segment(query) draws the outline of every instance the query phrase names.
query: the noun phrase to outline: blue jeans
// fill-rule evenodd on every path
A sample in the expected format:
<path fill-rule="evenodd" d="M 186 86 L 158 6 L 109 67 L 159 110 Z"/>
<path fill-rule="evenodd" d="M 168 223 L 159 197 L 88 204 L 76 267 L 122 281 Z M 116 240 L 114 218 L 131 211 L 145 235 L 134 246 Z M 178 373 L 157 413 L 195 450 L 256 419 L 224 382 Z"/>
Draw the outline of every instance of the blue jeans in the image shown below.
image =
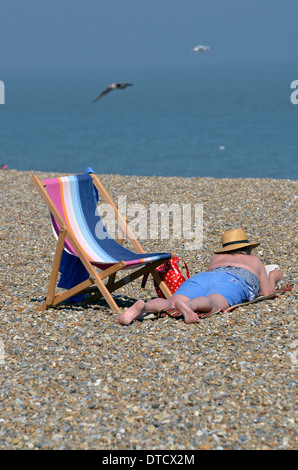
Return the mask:
<path fill-rule="evenodd" d="M 193 276 L 184 282 L 180 287 L 173 295 L 183 295 L 187 297 L 191 300 L 200 296 L 207 296 L 211 294 L 217 294 L 221 295 L 226 299 L 230 306 L 247 301 L 249 298 L 249 292 L 248 287 L 244 279 L 237 275 L 225 272 L 203 272 Z"/>

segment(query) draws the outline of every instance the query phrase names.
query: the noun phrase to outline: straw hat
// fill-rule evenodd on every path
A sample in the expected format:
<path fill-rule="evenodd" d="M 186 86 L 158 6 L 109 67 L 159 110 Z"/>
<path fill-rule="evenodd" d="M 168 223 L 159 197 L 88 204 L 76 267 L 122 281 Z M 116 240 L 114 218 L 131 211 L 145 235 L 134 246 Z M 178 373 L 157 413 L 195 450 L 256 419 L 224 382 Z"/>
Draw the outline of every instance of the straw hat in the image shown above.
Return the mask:
<path fill-rule="evenodd" d="M 224 253 L 228 251 L 235 250 L 247 247 L 249 247 L 253 248 L 261 244 L 259 243 L 249 243 L 248 238 L 245 232 L 241 229 L 232 229 L 223 233 L 222 238 L 222 243 L 223 249 L 214 251 L 214 253 Z"/>

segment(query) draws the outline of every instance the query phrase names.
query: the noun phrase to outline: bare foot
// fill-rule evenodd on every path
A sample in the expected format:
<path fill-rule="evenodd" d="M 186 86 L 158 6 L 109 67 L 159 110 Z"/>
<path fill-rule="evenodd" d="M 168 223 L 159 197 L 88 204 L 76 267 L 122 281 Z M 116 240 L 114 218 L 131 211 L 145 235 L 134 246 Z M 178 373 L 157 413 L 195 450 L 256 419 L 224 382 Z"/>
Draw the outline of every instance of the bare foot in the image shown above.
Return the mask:
<path fill-rule="evenodd" d="M 200 320 L 197 314 L 187 306 L 187 304 L 181 301 L 177 301 L 175 304 L 175 306 L 182 314 L 184 318 L 185 322 L 185 323 L 190 324 L 194 323 L 198 323 L 201 321 Z"/>
<path fill-rule="evenodd" d="M 116 322 L 121 324 L 124 325 L 129 325 L 132 321 L 136 319 L 144 313 L 145 302 L 142 300 L 138 300 L 138 301 L 118 316 L 115 320 Z"/>

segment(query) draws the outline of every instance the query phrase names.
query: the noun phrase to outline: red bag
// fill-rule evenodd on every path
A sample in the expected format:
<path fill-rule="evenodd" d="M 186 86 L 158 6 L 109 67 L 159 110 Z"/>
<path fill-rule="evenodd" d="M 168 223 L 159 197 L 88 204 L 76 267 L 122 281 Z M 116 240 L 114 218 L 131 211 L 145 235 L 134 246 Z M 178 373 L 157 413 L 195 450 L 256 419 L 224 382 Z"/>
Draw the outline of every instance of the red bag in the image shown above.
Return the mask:
<path fill-rule="evenodd" d="M 189 280 L 190 277 L 189 270 L 187 265 L 185 261 L 176 256 L 165 263 L 161 265 L 156 268 L 161 278 L 167 285 L 172 294 L 174 294 L 180 286 L 186 279 L 182 274 L 178 266 L 179 261 L 183 261 L 186 271 L 186 275 Z M 158 297 L 165 298 L 165 297 L 155 280 L 154 284 Z M 146 273 L 143 278 L 142 282 L 141 287 L 145 287 L 148 277 L 149 273 Z"/>

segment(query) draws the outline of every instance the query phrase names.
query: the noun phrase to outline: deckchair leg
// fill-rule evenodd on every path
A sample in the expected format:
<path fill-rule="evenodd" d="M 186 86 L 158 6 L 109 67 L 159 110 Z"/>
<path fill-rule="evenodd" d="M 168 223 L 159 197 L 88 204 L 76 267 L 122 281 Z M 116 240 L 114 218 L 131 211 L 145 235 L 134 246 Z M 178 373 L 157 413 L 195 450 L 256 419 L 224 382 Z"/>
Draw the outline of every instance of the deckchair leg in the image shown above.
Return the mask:
<path fill-rule="evenodd" d="M 116 272 L 114 273 L 108 277 L 108 281 L 106 285 L 107 286 L 113 285 L 115 283 L 116 273 Z"/>
<path fill-rule="evenodd" d="M 117 304 L 114 300 L 109 291 L 107 287 L 102 280 L 100 276 L 95 271 L 95 276 L 93 276 L 93 280 L 96 285 L 108 304 L 112 310 L 118 313 L 120 312 L 120 309 Z M 122 261 L 121 263 L 117 263 L 122 265 Z"/>
<path fill-rule="evenodd" d="M 37 311 L 44 312 L 47 308 L 52 307 L 54 307 L 64 301 L 65 301 L 69 298 L 81 293 L 94 284 L 92 280 L 90 278 L 68 290 L 61 292 L 55 294 L 53 300 L 50 305 L 47 305 L 47 303 L 45 303 L 36 308 Z"/>
<path fill-rule="evenodd" d="M 62 255 L 64 244 L 65 239 L 67 232 L 66 227 L 61 227 L 57 243 L 52 269 L 50 280 L 48 287 L 48 291 L 46 299 L 46 306 L 51 306 L 53 303 L 55 291 L 55 287 L 56 287 L 59 269 Z"/>
<path fill-rule="evenodd" d="M 158 271 L 154 270 L 150 272 L 151 273 L 154 279 L 165 296 L 167 300 L 172 294 L 165 282 L 161 279 L 159 274 Z"/>

